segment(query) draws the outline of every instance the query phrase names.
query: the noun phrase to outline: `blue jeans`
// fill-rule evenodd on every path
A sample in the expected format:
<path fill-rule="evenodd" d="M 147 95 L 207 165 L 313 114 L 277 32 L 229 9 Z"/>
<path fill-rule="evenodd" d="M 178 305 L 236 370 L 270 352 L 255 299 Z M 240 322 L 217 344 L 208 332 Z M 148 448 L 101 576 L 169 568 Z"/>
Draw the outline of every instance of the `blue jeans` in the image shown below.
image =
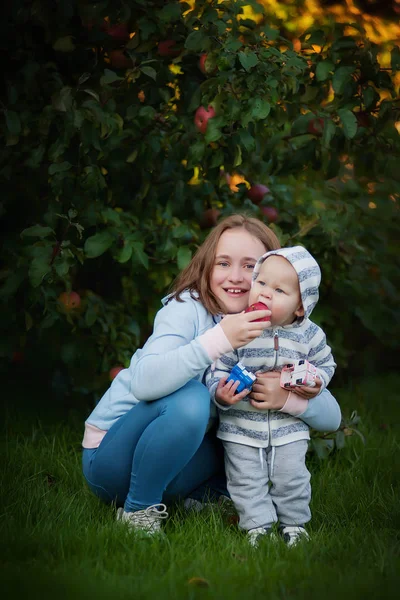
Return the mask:
<path fill-rule="evenodd" d="M 113 502 L 129 511 L 140 510 L 163 501 L 167 503 L 189 495 L 199 498 L 209 489 L 226 494 L 222 446 L 212 433 L 205 434 L 210 412 L 210 398 L 207 388 L 197 381 L 193 380 L 175 392 L 163 398 L 149 402 L 140 402 L 118 420 L 106 434 L 98 448 L 83 450 L 83 473 L 91 490 L 102 500 L 109 503 Z"/>

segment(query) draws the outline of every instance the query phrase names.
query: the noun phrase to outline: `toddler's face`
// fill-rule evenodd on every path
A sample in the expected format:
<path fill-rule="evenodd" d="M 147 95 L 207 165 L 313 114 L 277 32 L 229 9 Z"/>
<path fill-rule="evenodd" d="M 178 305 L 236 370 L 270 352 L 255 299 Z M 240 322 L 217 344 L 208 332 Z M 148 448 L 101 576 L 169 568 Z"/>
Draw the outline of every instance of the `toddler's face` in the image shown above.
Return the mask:
<path fill-rule="evenodd" d="M 263 263 L 257 278 L 252 287 L 250 292 L 249 305 L 258 302 L 263 302 L 272 311 L 271 322 L 272 326 L 282 326 L 291 324 L 298 317 L 304 315 L 304 310 L 302 304 L 298 279 L 296 271 L 289 261 L 282 256 L 272 255 L 267 258 Z"/>

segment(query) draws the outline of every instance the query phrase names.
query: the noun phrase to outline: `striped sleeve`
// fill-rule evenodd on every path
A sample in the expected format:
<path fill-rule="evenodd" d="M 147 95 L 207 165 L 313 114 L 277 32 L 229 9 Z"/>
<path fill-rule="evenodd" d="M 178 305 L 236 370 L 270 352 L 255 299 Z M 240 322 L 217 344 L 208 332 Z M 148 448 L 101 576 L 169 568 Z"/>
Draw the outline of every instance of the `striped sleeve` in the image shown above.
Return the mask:
<path fill-rule="evenodd" d="M 310 347 L 307 359 L 317 368 L 319 376 L 322 382 L 321 392 L 328 385 L 334 374 L 336 368 L 336 364 L 329 345 L 327 344 L 326 337 L 321 328 L 313 324 L 312 332 L 313 334 L 310 340 Z"/>
<path fill-rule="evenodd" d="M 207 370 L 205 377 L 205 383 L 210 393 L 211 398 L 214 402 L 215 398 L 215 393 L 219 382 L 222 378 L 227 376 L 231 371 L 233 367 L 237 364 L 238 360 L 237 352 L 235 351 L 223 355 L 212 364 Z"/>

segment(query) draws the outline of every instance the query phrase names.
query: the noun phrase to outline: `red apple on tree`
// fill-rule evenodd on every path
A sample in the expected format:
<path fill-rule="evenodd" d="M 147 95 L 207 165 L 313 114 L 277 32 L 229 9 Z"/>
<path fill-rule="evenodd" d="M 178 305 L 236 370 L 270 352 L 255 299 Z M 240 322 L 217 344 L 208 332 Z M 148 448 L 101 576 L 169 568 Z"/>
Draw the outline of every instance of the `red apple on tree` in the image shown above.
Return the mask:
<path fill-rule="evenodd" d="M 196 111 L 194 119 L 194 123 L 197 128 L 201 133 L 205 134 L 207 129 L 208 120 L 215 117 L 216 113 L 214 108 L 210 104 L 207 109 L 202 106 L 199 107 Z"/>
<path fill-rule="evenodd" d="M 209 66 L 207 69 L 207 61 L 208 55 L 207 53 L 203 53 L 200 57 L 198 65 L 201 72 L 205 75 L 216 72 L 216 68 L 212 69 L 211 70 Z"/>
<path fill-rule="evenodd" d="M 201 225 L 202 228 L 207 228 L 214 227 L 217 223 L 218 218 L 220 214 L 219 210 L 215 208 L 210 208 L 206 210 L 205 210 L 202 216 Z"/>
<path fill-rule="evenodd" d="M 322 133 L 324 128 L 324 119 L 320 118 L 313 118 L 315 119 L 311 119 L 308 123 L 307 129 L 308 133 L 319 136 L 323 134 Z"/>
<path fill-rule="evenodd" d="M 116 49 L 109 52 L 110 63 L 114 68 L 119 69 L 127 69 L 133 67 L 133 63 L 131 58 L 124 53 L 124 50 L 120 49 Z"/>
<path fill-rule="evenodd" d="M 127 23 L 122 23 L 110 24 L 107 20 L 101 28 L 104 31 L 112 38 L 117 41 L 123 42 L 129 40 L 129 31 Z"/>
<path fill-rule="evenodd" d="M 80 295 L 76 292 L 73 291 L 69 293 L 67 292 L 62 292 L 57 299 L 67 313 L 80 307 L 81 301 Z"/>
<path fill-rule="evenodd" d="M 264 206 L 260 208 L 264 216 L 269 223 L 273 223 L 277 221 L 279 217 L 279 214 L 276 208 L 272 206 Z"/>
<path fill-rule="evenodd" d="M 255 204 L 260 204 L 263 199 L 265 195 L 270 193 L 270 189 L 266 186 L 262 184 L 254 184 L 248 189 L 247 193 L 247 197 Z"/>
<path fill-rule="evenodd" d="M 260 302 L 256 302 L 256 303 L 250 305 L 244 312 L 246 313 L 255 311 L 260 310 L 268 310 L 268 308 L 264 303 Z M 254 322 L 270 321 L 271 316 L 258 319 L 254 319 Z"/>
<path fill-rule="evenodd" d="M 169 39 L 158 42 L 158 54 L 163 57 L 176 57 L 181 53 L 181 49 L 176 47 L 176 40 L 170 39 Z"/>
<path fill-rule="evenodd" d="M 124 370 L 124 367 L 120 365 L 119 365 L 110 369 L 109 373 L 109 377 L 111 381 L 117 376 L 120 371 Z"/>

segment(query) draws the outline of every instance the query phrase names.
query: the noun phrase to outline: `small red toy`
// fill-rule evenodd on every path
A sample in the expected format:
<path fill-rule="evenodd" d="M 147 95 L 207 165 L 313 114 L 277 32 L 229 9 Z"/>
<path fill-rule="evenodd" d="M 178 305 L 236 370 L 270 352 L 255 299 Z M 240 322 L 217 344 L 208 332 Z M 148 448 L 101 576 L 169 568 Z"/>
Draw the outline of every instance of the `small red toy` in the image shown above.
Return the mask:
<path fill-rule="evenodd" d="M 245 313 L 254 311 L 259 310 L 268 310 L 268 308 L 264 303 L 260 302 L 256 302 L 256 303 L 250 305 L 245 311 Z M 254 322 L 269 321 L 271 317 L 263 317 L 265 318 L 258 319 L 254 319 Z"/>

